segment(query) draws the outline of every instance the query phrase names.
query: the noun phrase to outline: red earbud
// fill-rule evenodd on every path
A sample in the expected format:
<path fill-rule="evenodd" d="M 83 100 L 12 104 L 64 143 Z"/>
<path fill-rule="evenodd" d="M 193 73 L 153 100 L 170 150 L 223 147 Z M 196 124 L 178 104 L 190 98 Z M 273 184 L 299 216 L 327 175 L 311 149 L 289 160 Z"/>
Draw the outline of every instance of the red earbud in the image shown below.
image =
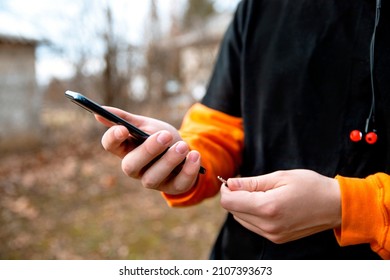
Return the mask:
<path fill-rule="evenodd" d="M 376 130 L 369 132 L 364 136 L 365 141 L 369 144 L 375 144 L 377 141 L 378 137 L 375 131 Z M 354 142 L 358 142 L 362 140 L 363 136 L 362 132 L 358 130 L 352 130 L 350 134 L 350 140 Z"/>
<path fill-rule="evenodd" d="M 355 142 L 359 142 L 362 138 L 362 133 L 358 130 L 353 130 L 352 132 L 351 130 L 350 137 L 351 141 Z"/>
<path fill-rule="evenodd" d="M 378 137 L 376 133 L 373 131 L 374 132 L 370 132 L 365 135 L 365 139 L 368 144 L 375 144 L 377 140 Z"/>

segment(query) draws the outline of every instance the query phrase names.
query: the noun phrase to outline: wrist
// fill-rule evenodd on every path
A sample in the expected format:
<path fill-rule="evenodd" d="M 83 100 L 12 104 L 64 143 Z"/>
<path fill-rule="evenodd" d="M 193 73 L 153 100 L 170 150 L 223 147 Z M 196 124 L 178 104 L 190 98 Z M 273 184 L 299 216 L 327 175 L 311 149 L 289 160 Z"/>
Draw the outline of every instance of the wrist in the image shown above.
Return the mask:
<path fill-rule="evenodd" d="M 338 180 L 334 178 L 329 178 L 329 186 L 331 198 L 331 205 L 330 209 L 332 209 L 331 220 L 332 228 L 337 229 L 335 228 L 340 228 L 342 219 L 341 202 L 341 195 L 340 186 Z"/>

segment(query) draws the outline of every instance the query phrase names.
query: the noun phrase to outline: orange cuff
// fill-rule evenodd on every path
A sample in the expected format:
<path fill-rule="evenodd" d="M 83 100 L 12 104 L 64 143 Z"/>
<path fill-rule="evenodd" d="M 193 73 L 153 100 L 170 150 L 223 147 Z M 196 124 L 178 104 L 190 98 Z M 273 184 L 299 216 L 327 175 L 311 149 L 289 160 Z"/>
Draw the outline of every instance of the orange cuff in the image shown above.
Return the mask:
<path fill-rule="evenodd" d="M 365 243 L 370 243 L 372 250 L 385 259 L 390 259 L 390 234 L 389 230 L 390 216 L 390 176 L 383 173 L 378 173 L 364 179 L 350 178 L 339 176 L 336 177 L 339 183 L 341 192 L 342 218 L 341 228 L 333 230 L 340 246 L 344 246 Z"/>
<path fill-rule="evenodd" d="M 186 193 L 179 195 L 170 195 L 163 193 L 163 196 L 167 201 L 170 206 L 186 206 L 195 204 L 200 202 L 204 199 L 213 196 L 219 192 L 221 183 L 217 180 L 217 176 L 221 176 L 227 178 L 235 176 L 241 163 L 241 158 L 244 136 L 241 118 L 231 116 L 216 110 L 207 107 L 198 103 L 191 107 L 184 119 L 181 127 L 179 131 L 184 141 L 187 142 L 192 150 L 196 150 L 200 152 L 202 160 L 201 164 L 206 168 L 206 174 L 199 175 L 196 186 Z"/>

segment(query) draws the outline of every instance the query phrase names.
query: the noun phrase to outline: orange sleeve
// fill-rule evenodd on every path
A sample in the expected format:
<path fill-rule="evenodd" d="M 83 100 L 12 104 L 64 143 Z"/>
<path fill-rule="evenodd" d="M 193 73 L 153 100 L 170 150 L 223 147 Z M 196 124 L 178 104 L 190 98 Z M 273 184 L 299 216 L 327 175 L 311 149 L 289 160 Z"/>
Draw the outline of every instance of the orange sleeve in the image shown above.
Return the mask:
<path fill-rule="evenodd" d="M 184 141 L 188 143 L 191 149 L 199 151 L 201 155 L 201 163 L 206 169 L 206 173 L 198 176 L 197 184 L 188 192 L 180 195 L 170 195 L 163 193 L 163 196 L 170 206 L 186 206 L 195 204 L 200 202 L 204 199 L 213 196 L 218 193 L 221 185 L 216 176 L 220 176 L 227 178 L 235 176 L 241 163 L 241 156 L 242 152 L 244 135 L 242 125 L 242 118 L 234 117 L 207 107 L 198 103 L 192 106 L 184 118 L 182 125 L 179 131 Z"/>
<path fill-rule="evenodd" d="M 374 251 L 384 259 L 390 259 L 390 231 L 389 227 L 390 221 L 390 176 L 383 173 L 378 173 L 364 179 L 352 178 L 348 178 L 340 176 L 336 177 L 340 185 L 341 194 L 342 216 L 341 228 L 334 230 L 338 243 L 342 246 L 352 245 L 364 243 L 369 243 Z"/>

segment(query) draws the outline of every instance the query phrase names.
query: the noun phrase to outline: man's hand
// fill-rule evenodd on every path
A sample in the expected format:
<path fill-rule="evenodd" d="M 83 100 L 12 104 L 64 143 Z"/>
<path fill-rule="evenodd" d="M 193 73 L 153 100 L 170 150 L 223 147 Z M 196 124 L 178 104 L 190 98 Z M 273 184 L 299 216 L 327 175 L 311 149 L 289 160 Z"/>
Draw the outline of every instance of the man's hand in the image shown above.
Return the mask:
<path fill-rule="evenodd" d="M 307 170 L 291 170 L 289 171 L 280 171 L 256 177 L 234 178 L 228 180 L 226 185 L 221 186 L 221 204 L 225 209 L 233 214 L 236 220 L 248 229 L 266 238 L 275 243 L 283 243 L 301 238 L 326 230 L 339 227 L 341 223 L 341 203 L 339 186 L 336 179 L 323 176 L 315 172 Z"/>
<path fill-rule="evenodd" d="M 161 191 L 170 194 L 178 194 L 186 192 L 195 184 L 198 174 L 200 166 L 200 154 L 196 151 L 190 151 L 189 147 L 181 138 L 177 130 L 172 126 L 164 122 L 154 119 L 131 114 L 116 108 L 108 107 L 104 107 L 108 110 L 127 120 L 134 125 L 151 135 L 142 145 L 137 146 L 124 126 L 114 125 L 101 117 L 97 115 L 95 116 L 98 121 L 109 127 L 110 127 L 102 137 L 102 144 L 104 149 L 116 155 L 122 159 L 122 169 L 125 174 L 130 177 L 140 179 L 144 187 Z M 178 171 L 177 168 L 184 160 L 185 162 Z M 156 160 L 155 159 L 165 151 L 164 155 Z"/>

